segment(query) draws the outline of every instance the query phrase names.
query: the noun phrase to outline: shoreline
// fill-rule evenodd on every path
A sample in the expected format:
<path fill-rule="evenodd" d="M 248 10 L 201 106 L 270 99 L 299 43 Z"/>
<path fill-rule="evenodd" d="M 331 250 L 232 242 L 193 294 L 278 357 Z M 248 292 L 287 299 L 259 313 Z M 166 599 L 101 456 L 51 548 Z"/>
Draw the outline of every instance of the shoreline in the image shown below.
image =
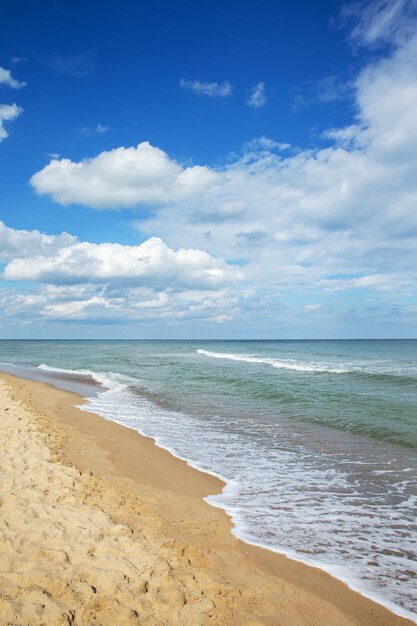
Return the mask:
<path fill-rule="evenodd" d="M 0 379 L 12 387 L 16 399 L 27 407 L 31 415 L 36 414 L 38 426 L 44 436 L 55 441 L 47 443 L 61 464 L 98 477 L 110 489 L 123 490 L 142 501 L 153 523 L 147 529 L 147 541 L 156 545 L 170 543 L 176 560 L 179 544 L 189 568 L 207 580 L 204 587 L 211 588 L 215 583 L 228 592 L 217 594 L 223 596 L 217 616 L 200 615 L 194 623 L 233 624 L 299 624 L 391 626 L 413 624 L 411 620 L 396 615 L 383 606 L 352 590 L 344 583 L 316 567 L 304 564 L 277 552 L 252 545 L 232 535 L 232 521 L 226 512 L 203 501 L 208 495 L 220 492 L 224 484 L 219 478 L 194 468 L 136 431 L 92 413 L 74 407 L 87 402 L 83 397 L 47 384 L 1 374 Z M 104 498 L 98 504 L 108 514 L 126 524 L 130 514 Z M 172 623 L 183 623 L 180 617 Z M 47 428 L 54 431 L 53 438 Z"/>

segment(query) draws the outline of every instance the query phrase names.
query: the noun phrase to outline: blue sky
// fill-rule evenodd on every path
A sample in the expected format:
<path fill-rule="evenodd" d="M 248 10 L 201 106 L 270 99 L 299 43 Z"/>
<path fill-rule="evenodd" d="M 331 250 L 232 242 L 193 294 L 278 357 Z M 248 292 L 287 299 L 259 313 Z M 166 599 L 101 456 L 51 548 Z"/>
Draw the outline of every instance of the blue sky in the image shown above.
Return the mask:
<path fill-rule="evenodd" d="M 416 0 L 382 0 L 357 3 L 329 2 L 133 2 L 15 1 L 0 11 L 0 221 L 0 337 L 12 337 L 263 338 L 334 337 L 417 337 L 416 266 L 417 65 Z"/>

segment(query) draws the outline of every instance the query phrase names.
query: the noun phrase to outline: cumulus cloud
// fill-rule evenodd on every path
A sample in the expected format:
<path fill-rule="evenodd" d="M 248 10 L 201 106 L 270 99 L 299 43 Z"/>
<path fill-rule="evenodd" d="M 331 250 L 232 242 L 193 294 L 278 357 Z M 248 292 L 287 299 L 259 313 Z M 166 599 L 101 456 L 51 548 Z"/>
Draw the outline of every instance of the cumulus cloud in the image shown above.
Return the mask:
<path fill-rule="evenodd" d="M 216 174 L 207 167 L 197 166 L 184 168 L 169 158 L 167 154 L 158 148 L 152 146 L 147 142 L 142 142 L 136 147 L 127 148 L 123 147 L 100 153 L 97 157 L 79 162 L 73 162 L 68 159 L 52 159 L 50 163 L 31 178 L 30 183 L 38 194 L 50 194 L 58 202 L 65 205 L 77 203 L 97 208 L 120 208 L 133 207 L 140 204 L 164 204 L 200 192 L 215 180 Z"/>
<path fill-rule="evenodd" d="M 78 294 L 74 290 L 70 292 L 61 288 L 57 291 L 48 288 L 42 288 L 35 303 L 39 308 L 39 316 L 47 320 L 70 321 L 91 321 L 118 322 L 122 321 L 133 322 L 138 321 L 152 323 L 159 321 L 172 324 L 196 321 L 207 321 L 221 324 L 230 320 L 238 313 L 237 298 L 229 290 L 220 290 L 209 292 L 189 290 L 178 292 L 167 290 L 159 292 L 151 288 L 126 288 L 122 294 L 113 292 L 109 288 L 91 290 Z M 29 309 L 33 306 L 32 302 L 28 302 Z"/>
<path fill-rule="evenodd" d="M 17 118 L 23 111 L 23 108 L 15 104 L 0 104 L 0 142 L 1 142 L 10 135 L 9 134 L 5 127 L 5 123 L 10 122 Z M 18 81 L 12 77 L 11 71 L 0 66 L 0 86 L 2 86 L 17 89 L 24 87 L 26 83 Z"/>
<path fill-rule="evenodd" d="M 266 94 L 265 83 L 264 82 L 260 82 L 253 86 L 246 101 L 248 105 L 254 108 L 260 108 L 266 104 L 267 100 Z"/>
<path fill-rule="evenodd" d="M 106 286 L 88 285 L 84 287 L 76 286 L 58 286 L 42 285 L 35 291 L 18 293 L 10 289 L 0 289 L 0 311 L 5 319 L 12 318 L 20 324 L 40 325 L 54 323 L 107 323 L 111 324 L 140 322 L 141 325 L 160 323 L 164 325 L 189 324 L 195 322 L 207 322 L 217 324 L 222 324 L 234 318 L 238 313 L 238 299 L 231 290 L 221 289 L 213 291 L 184 290 L 179 292 L 167 289 L 161 292 L 150 288 L 126 288 L 119 293 Z"/>
<path fill-rule="evenodd" d="M 23 111 L 23 108 L 15 104 L 10 105 L 4 104 L 0 104 L 0 142 L 9 136 L 9 134 L 4 124 L 12 121 L 18 117 Z"/>
<path fill-rule="evenodd" d="M 193 287 L 216 287 L 238 272 L 227 267 L 225 263 L 213 258 L 203 250 L 185 249 L 174 251 L 167 247 L 161 239 L 154 237 L 137 246 L 128 246 L 112 243 L 95 244 L 87 242 L 79 242 L 60 248 L 53 254 L 40 255 L 12 259 L 3 272 L 6 280 L 26 280 L 60 284 L 67 283 L 123 281 L 166 286 L 171 285 Z"/>
<path fill-rule="evenodd" d="M 227 81 L 222 83 L 212 82 L 204 82 L 197 80 L 192 80 L 180 79 L 180 85 L 185 89 L 190 90 L 200 95 L 208 96 L 214 98 L 223 97 L 227 97 L 231 95 L 233 91 L 232 85 Z"/>
<path fill-rule="evenodd" d="M 0 241 L 1 259 L 5 265 L 2 278 L 11 282 L 40 283 L 39 287 L 28 288 L 22 293 L 8 289 L 0 289 L 0 308 L 6 316 L 14 314 L 23 320 L 32 315 L 32 319 L 69 320 L 166 320 L 172 322 L 190 319 L 203 319 L 222 324 L 236 314 L 238 302 L 233 286 L 240 277 L 241 271 L 202 250 L 188 249 L 172 250 L 157 238 L 152 238 L 135 247 L 112 243 L 95 244 L 81 241 L 69 234 L 47 235 L 35 230 L 28 231 L 9 228 L 0 221 Z"/>
<path fill-rule="evenodd" d="M 0 221 L 0 261 L 9 261 L 15 258 L 26 258 L 31 256 L 46 255 L 50 256 L 56 254 L 60 249 L 77 243 L 77 238 L 67 233 L 63 233 L 59 235 L 48 235 L 36 230 L 21 230 L 7 227 L 4 222 Z"/>
<path fill-rule="evenodd" d="M 0 67 L 0 85 L 11 88 L 15 89 L 19 89 L 25 86 L 27 83 L 18 81 L 12 77 L 10 70 Z"/>

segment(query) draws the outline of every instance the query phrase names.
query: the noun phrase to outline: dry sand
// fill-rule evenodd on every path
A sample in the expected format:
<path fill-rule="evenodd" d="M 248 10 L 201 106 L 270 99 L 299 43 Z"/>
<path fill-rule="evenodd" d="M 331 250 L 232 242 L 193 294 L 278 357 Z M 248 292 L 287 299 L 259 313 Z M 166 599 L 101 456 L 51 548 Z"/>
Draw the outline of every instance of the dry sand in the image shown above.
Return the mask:
<path fill-rule="evenodd" d="M 0 501 L 0 623 L 16 626 L 72 624 L 78 626 L 102 625 L 193 626 L 205 625 L 344 626 L 398 626 L 412 623 L 353 592 L 344 585 L 321 571 L 292 561 L 283 556 L 245 544 L 232 536 L 230 520 L 225 513 L 204 503 L 201 498 L 222 489 L 222 481 L 192 469 L 135 432 L 92 414 L 79 411 L 73 405 L 83 403 L 80 397 L 43 384 L 0 375 L 0 460 L 1 472 Z"/>

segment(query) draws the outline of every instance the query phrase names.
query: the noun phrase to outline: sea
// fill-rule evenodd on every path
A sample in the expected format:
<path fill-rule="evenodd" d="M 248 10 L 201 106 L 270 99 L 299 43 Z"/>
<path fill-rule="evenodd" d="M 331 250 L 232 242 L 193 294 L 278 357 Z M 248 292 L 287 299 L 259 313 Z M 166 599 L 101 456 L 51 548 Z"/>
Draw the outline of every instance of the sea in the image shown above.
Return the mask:
<path fill-rule="evenodd" d="M 89 400 L 82 408 L 124 425 L 156 440 L 157 444 L 196 468 L 220 477 L 226 483 L 222 493 L 208 495 L 207 502 L 228 512 L 234 523 L 233 533 L 239 538 L 325 570 L 360 593 L 417 622 L 417 340 L 345 340 L 203 341 L 0 341 L 0 370 L 79 392 Z"/>

